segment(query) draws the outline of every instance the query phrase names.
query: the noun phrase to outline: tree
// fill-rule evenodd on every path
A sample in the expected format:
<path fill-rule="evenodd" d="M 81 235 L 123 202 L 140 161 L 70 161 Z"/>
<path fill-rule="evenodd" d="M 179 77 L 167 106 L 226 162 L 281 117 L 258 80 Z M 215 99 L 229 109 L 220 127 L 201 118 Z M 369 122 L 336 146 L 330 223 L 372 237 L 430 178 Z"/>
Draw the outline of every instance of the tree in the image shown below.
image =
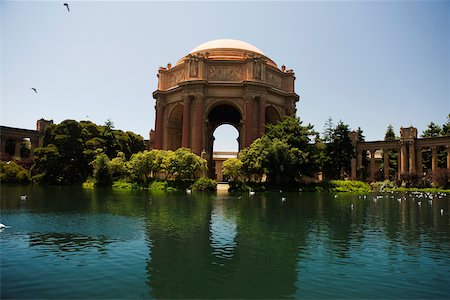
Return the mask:
<path fill-rule="evenodd" d="M 387 141 L 392 140 L 396 140 L 397 138 L 393 129 L 393 126 L 390 124 L 387 128 L 385 135 L 385 136 L 384 140 Z"/>
<path fill-rule="evenodd" d="M 449 113 L 447 117 L 447 121 L 444 125 L 443 123 L 441 135 L 444 136 L 449 136 L 450 134 L 450 115 Z"/>
<path fill-rule="evenodd" d="M 333 139 L 332 137 L 335 129 L 333 122 L 331 117 L 329 117 L 326 122 L 324 127 L 323 138 L 323 142 L 326 143 L 331 143 Z"/>
<path fill-rule="evenodd" d="M 113 181 L 111 168 L 110 161 L 107 155 L 103 153 L 102 153 L 98 155 L 97 156 L 93 163 L 94 167 L 93 176 L 94 176 L 95 186 L 107 186 L 111 185 Z"/>
<path fill-rule="evenodd" d="M 441 135 L 441 127 L 438 125 L 432 122 L 430 122 L 427 129 L 422 133 L 422 137 L 437 137 Z"/>
<path fill-rule="evenodd" d="M 61 184 L 83 182 L 88 176 L 93 174 L 93 170 L 91 162 L 95 159 L 99 149 L 110 158 L 116 158 L 119 152 L 124 152 L 125 159 L 129 159 L 133 153 L 143 151 L 145 147 L 143 138 L 131 132 L 124 132 L 120 130 L 114 130 L 114 123 L 109 119 L 104 126 L 99 126 L 89 121 L 84 121 L 66 120 L 58 124 L 52 124 L 46 130 L 44 136 L 44 148 L 52 145 L 56 148 L 58 155 L 52 158 L 57 159 L 58 170 L 46 170 L 46 167 L 52 167 L 44 163 L 38 161 L 35 170 L 44 177 L 44 182 Z M 49 149 L 50 153 L 55 149 Z M 46 155 L 44 150 L 41 154 Z"/>
<path fill-rule="evenodd" d="M 349 126 L 340 121 L 337 126 L 333 129 L 329 138 L 330 142 L 326 143 L 326 153 L 329 159 L 324 166 L 324 170 L 327 177 L 331 179 L 339 179 L 351 173 L 351 159 L 355 156 L 353 144 L 349 135 Z"/>
<path fill-rule="evenodd" d="M 442 132 L 443 132 L 440 126 L 434 123 L 435 122 L 430 122 L 428 125 L 427 129 L 422 133 L 422 137 L 428 138 L 441 136 Z M 432 152 L 431 149 L 425 149 L 422 151 L 423 157 L 422 162 L 424 170 L 431 169 Z M 440 147 L 437 152 L 438 158 L 438 167 L 445 167 L 446 163 L 446 152 L 444 148 Z"/>
<path fill-rule="evenodd" d="M 237 181 L 239 177 L 242 173 L 242 161 L 238 158 L 230 158 L 226 160 L 223 163 L 222 169 L 223 175 L 228 176 L 230 177 L 231 181 Z"/>
<path fill-rule="evenodd" d="M 315 134 L 312 125 L 303 126 L 299 118 L 286 117 L 279 123 L 267 126 L 267 131 L 264 136 L 254 141 L 251 146 L 241 151 L 239 157 L 242 163 L 242 172 L 248 179 L 253 178 L 261 179 L 263 174 L 266 174 L 268 182 L 287 183 L 299 179 L 303 176 L 310 176 L 315 169 L 315 147 L 311 142 L 310 136 Z"/>
<path fill-rule="evenodd" d="M 384 178 L 387 179 L 394 179 L 396 176 L 398 169 L 398 152 L 394 151 L 388 151 L 389 158 L 389 177 L 391 178 Z M 392 125 L 389 125 L 385 134 L 385 140 L 387 141 L 394 140 L 398 139 L 395 135 Z M 383 152 L 383 158 L 386 153 Z"/>
<path fill-rule="evenodd" d="M 35 151 L 35 157 L 34 155 L 35 162 L 31 169 L 31 173 L 40 181 L 44 183 L 62 183 L 63 173 L 60 167 L 60 161 L 61 161 L 59 152 L 56 146 L 50 143 L 47 147 L 36 148 Z"/>
<path fill-rule="evenodd" d="M 207 161 L 199 156 L 193 153 L 190 149 L 186 148 L 180 148 L 175 151 L 168 161 L 167 168 L 168 174 L 176 180 L 187 180 L 194 179 L 200 177 L 201 173 L 207 170 Z"/>

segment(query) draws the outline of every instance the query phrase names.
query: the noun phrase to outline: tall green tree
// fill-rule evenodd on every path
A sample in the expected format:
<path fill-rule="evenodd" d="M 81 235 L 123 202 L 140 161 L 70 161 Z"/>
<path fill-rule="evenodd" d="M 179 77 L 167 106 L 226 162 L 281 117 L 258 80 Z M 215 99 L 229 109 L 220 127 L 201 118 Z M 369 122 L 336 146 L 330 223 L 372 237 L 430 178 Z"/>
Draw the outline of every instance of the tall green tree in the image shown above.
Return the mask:
<path fill-rule="evenodd" d="M 389 156 L 389 178 L 384 178 L 387 179 L 394 180 L 398 171 L 398 151 L 389 150 L 388 152 L 387 152 Z M 398 139 L 396 136 L 392 125 L 389 125 L 386 131 L 385 136 L 385 141 L 390 141 Z M 383 159 L 384 157 L 386 153 L 383 153 Z"/>
<path fill-rule="evenodd" d="M 325 176 L 330 179 L 339 179 L 348 176 L 351 172 L 351 159 L 355 156 L 354 147 L 349 134 L 350 133 L 349 126 L 340 121 L 336 127 L 331 131 L 331 136 L 327 138 L 331 141 L 326 144 L 326 152 L 329 159 L 324 166 Z"/>
<path fill-rule="evenodd" d="M 384 139 L 386 141 L 392 140 L 396 140 L 397 138 L 394 131 L 393 126 L 390 124 L 387 128 Z"/>

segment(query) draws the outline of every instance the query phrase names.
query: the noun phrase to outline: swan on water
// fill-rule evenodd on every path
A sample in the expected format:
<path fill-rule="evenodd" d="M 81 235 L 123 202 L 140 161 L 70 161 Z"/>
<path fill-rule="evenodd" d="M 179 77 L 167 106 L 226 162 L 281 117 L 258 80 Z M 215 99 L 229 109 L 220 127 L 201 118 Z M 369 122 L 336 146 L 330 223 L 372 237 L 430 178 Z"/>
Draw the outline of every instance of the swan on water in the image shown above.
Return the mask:
<path fill-rule="evenodd" d="M 22 195 L 21 194 L 20 199 L 24 201 L 25 200 L 27 199 L 27 195 Z"/>
<path fill-rule="evenodd" d="M 249 191 L 249 195 L 253 196 L 254 194 L 255 196 L 255 192 L 253 191 Z"/>
<path fill-rule="evenodd" d="M 0 224 L 0 230 L 5 229 L 3 228 L 8 228 L 10 227 L 5 225 L 1 223 Z"/>

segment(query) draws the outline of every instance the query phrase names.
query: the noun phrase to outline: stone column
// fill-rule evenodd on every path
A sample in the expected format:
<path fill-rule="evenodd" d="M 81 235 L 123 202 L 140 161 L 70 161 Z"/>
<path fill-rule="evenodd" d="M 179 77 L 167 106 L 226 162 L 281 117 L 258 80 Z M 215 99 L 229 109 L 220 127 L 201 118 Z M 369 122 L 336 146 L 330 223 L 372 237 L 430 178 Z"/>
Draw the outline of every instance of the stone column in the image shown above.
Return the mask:
<path fill-rule="evenodd" d="M 351 180 L 356 180 L 357 178 L 357 161 L 356 163 L 357 159 L 356 158 L 352 158 L 351 161 Z"/>
<path fill-rule="evenodd" d="M 162 102 L 162 98 L 158 97 L 156 101 L 155 110 L 156 108 L 155 133 L 155 142 L 154 147 L 157 149 L 162 149 L 163 143 L 163 139 L 164 109 L 165 111 L 164 105 Z"/>
<path fill-rule="evenodd" d="M 375 167 L 376 169 L 375 162 L 375 150 L 370 150 L 370 177 L 371 181 L 375 181 L 375 176 L 376 172 Z"/>
<path fill-rule="evenodd" d="M 414 143 L 410 143 L 409 146 L 409 172 L 411 173 L 415 173 L 416 171 L 415 151 L 414 147 Z"/>
<path fill-rule="evenodd" d="M 417 167 L 417 171 L 420 177 L 424 176 L 423 175 L 423 162 L 422 153 L 422 149 L 419 147 L 416 152 Z"/>
<path fill-rule="evenodd" d="M 196 96 L 195 105 L 196 109 L 195 110 L 195 130 L 194 141 L 192 147 L 193 152 L 198 155 L 202 155 L 201 154 L 203 147 L 203 97 L 201 96 Z"/>
<path fill-rule="evenodd" d="M 252 124 L 253 126 L 252 104 L 253 98 L 251 97 L 246 97 L 245 100 L 245 140 L 244 147 L 249 147 L 252 141 Z"/>
<path fill-rule="evenodd" d="M 402 163 L 401 156 L 401 148 L 399 149 L 397 149 L 397 154 L 398 152 L 397 158 L 398 162 L 397 177 L 399 180 L 400 178 L 400 177 L 402 170 L 402 166 L 401 161 Z"/>
<path fill-rule="evenodd" d="M 182 138 L 182 147 L 189 148 L 190 146 L 190 100 L 188 96 L 184 99 L 183 113 L 183 117 Z"/>
<path fill-rule="evenodd" d="M 400 151 L 401 163 L 401 173 L 407 173 L 408 169 L 407 168 L 407 153 L 406 144 L 402 142 Z"/>
<path fill-rule="evenodd" d="M 438 147 L 434 146 L 432 148 L 431 146 L 432 152 L 432 170 L 433 174 L 437 169 L 437 165 L 438 167 L 437 162 L 438 162 L 437 159 L 437 148 Z"/>
<path fill-rule="evenodd" d="M 6 137 L 2 137 L 0 143 L 1 144 L 0 149 L 0 153 L 5 153 L 6 149 L 6 143 L 7 139 Z"/>
<path fill-rule="evenodd" d="M 15 148 L 14 155 L 16 156 L 20 156 L 21 142 L 23 141 L 19 139 L 16 139 L 15 142 Z"/>
<path fill-rule="evenodd" d="M 384 164 L 383 168 L 384 174 L 385 179 L 389 179 L 389 150 L 385 149 L 383 149 L 383 160 Z"/>
<path fill-rule="evenodd" d="M 447 150 L 447 170 L 450 171 L 450 146 L 446 146 Z"/>
<path fill-rule="evenodd" d="M 357 164 L 356 166 L 357 168 L 362 166 L 362 152 L 366 152 L 364 150 L 362 151 L 357 151 Z"/>
<path fill-rule="evenodd" d="M 265 132 L 265 99 L 262 97 L 260 97 L 259 100 L 259 136 L 262 136 Z"/>

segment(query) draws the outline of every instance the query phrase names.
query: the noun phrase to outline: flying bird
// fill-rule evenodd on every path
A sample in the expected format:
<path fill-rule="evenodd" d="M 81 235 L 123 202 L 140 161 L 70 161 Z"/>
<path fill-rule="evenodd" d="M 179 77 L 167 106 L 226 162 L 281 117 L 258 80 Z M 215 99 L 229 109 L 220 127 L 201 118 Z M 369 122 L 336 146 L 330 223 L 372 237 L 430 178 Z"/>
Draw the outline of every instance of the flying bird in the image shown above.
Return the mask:
<path fill-rule="evenodd" d="M 36 88 L 30 88 L 36 93 L 38 93 Z"/>
<path fill-rule="evenodd" d="M 68 12 L 70 12 L 69 6 L 68 3 L 64 3 L 63 5 L 67 7 Z"/>

